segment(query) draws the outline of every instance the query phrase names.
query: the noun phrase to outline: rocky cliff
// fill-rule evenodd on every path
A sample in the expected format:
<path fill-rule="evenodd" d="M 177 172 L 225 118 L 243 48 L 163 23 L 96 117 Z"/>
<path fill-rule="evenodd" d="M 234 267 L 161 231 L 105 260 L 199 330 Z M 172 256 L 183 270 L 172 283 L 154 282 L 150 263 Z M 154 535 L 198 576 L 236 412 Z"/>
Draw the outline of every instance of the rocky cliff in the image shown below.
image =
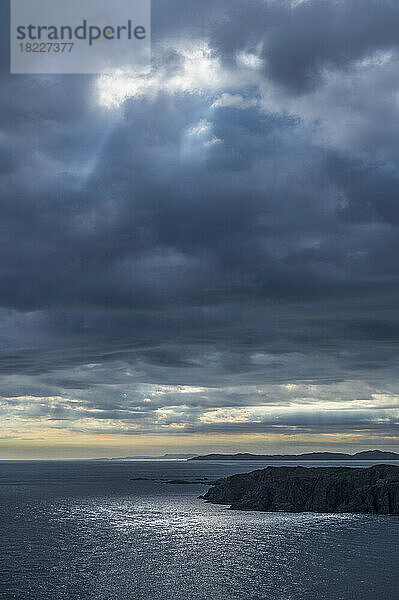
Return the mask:
<path fill-rule="evenodd" d="M 292 467 L 270 467 L 245 474 L 234 475 L 217 481 L 202 498 L 212 503 L 230 505 L 232 509 L 245 510 L 298 512 L 304 511 L 333 513 L 337 512 L 354 513 L 399 514 L 399 467 L 391 465 L 376 465 L 369 468 L 334 467 L 320 468 Z"/>

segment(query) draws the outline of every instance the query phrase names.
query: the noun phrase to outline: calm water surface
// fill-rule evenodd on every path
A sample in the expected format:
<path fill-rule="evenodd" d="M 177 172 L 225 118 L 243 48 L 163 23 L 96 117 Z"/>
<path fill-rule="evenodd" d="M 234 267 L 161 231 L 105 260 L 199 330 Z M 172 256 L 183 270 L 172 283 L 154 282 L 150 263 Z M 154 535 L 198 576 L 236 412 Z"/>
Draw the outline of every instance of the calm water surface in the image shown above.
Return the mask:
<path fill-rule="evenodd" d="M 212 478 L 264 467 L 266 463 L 242 462 L 96 462 L 92 461 L 38 462 L 3 462 L 0 466 L 0 594 L 1 600 L 222 600 L 397 600 L 399 596 L 399 517 L 347 515 L 326 515 L 271 513 L 246 513 L 231 511 L 224 507 L 206 504 L 196 498 L 208 488 L 201 485 L 176 486 L 152 481 L 130 482 L 129 477 L 187 478 L 204 476 Z"/>

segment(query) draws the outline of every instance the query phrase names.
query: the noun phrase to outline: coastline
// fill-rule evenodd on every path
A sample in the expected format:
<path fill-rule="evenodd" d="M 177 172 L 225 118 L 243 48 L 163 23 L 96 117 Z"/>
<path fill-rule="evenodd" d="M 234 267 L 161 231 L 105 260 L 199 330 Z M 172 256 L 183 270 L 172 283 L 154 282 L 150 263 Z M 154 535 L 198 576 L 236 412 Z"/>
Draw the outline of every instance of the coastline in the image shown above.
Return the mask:
<path fill-rule="evenodd" d="M 380 464 L 365 468 L 347 467 L 304 467 L 300 466 L 290 467 L 270 466 L 266 468 L 221 479 L 200 498 L 210 503 L 229 505 L 231 509 L 249 511 L 276 512 L 307 512 L 399 515 L 399 466 L 395 465 Z"/>

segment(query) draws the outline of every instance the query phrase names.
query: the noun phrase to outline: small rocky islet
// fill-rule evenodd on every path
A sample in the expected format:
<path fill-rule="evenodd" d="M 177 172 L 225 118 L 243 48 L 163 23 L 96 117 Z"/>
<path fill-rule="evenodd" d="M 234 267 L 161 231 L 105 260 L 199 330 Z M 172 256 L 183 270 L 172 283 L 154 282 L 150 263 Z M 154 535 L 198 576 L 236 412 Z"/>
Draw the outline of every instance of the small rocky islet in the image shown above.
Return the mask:
<path fill-rule="evenodd" d="M 342 467 L 269 467 L 243 474 L 233 475 L 219 480 L 200 498 L 215 504 L 229 505 L 231 509 L 249 511 L 284 512 L 351 513 L 399 515 L 399 466 L 384 464 L 364 468 Z"/>
<path fill-rule="evenodd" d="M 154 481 L 160 483 L 170 484 L 175 485 L 188 485 L 197 484 L 208 485 L 208 486 L 217 484 L 217 481 L 211 481 L 206 477 L 196 477 L 193 481 L 192 479 L 188 480 L 184 479 L 170 479 L 172 480 L 155 478 L 141 477 L 135 477 L 130 479 L 130 481 Z"/>

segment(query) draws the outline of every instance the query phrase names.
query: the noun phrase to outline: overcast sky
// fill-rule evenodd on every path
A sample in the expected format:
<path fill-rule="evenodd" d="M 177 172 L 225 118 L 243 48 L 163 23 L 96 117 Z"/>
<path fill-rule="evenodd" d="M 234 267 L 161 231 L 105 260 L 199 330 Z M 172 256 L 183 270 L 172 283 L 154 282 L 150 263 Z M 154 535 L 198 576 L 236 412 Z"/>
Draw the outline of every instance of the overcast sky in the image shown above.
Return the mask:
<path fill-rule="evenodd" d="M 0 47 L 0 457 L 68 457 L 198 451 L 290 452 L 315 450 L 399 449 L 398 335 L 399 247 L 399 3 L 387 0 L 275 0 L 153 0 L 153 56 L 151 73 L 103 76 L 9 76 L 9 16 L 2 2 Z"/>

